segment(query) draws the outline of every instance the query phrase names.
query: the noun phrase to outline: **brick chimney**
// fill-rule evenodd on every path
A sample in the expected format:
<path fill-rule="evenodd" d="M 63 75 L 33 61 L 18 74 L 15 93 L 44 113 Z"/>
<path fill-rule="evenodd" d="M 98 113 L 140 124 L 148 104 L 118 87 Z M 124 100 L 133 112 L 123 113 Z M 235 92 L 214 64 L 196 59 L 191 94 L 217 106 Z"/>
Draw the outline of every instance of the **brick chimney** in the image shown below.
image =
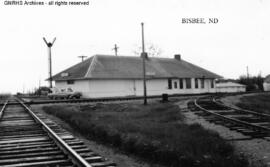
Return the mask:
<path fill-rule="evenodd" d="M 145 53 L 141 53 L 141 58 L 145 57 L 146 61 L 148 59 L 148 55 L 147 52 L 143 52 Z"/>
<path fill-rule="evenodd" d="M 179 61 L 181 61 L 181 55 L 179 54 L 175 54 L 174 56 L 174 60 L 175 59 Z"/>

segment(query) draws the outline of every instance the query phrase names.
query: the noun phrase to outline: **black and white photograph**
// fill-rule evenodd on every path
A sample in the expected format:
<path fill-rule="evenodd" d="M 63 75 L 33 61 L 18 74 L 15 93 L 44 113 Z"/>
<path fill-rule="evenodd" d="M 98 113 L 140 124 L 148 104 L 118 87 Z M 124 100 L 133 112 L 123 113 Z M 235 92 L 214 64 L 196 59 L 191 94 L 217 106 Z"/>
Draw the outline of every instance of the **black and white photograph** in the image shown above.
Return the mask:
<path fill-rule="evenodd" d="M 270 1 L 265 0 L 132 0 L 1 0 L 0 5 L 0 132 L 0 167 L 148 167 L 270 167 Z"/>

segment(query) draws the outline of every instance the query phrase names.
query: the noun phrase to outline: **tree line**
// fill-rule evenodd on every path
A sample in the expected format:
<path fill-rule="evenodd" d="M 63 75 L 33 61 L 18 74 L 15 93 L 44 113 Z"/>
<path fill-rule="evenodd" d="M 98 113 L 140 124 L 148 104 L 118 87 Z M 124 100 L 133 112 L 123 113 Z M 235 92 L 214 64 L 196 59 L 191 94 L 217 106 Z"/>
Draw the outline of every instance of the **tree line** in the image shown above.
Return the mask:
<path fill-rule="evenodd" d="M 254 76 L 248 77 L 244 75 L 240 76 L 238 80 L 236 81 L 239 83 L 247 86 L 246 89 L 246 91 L 256 91 L 260 90 L 262 91 L 264 90 L 263 86 L 264 78 L 259 74 L 258 76 Z"/>

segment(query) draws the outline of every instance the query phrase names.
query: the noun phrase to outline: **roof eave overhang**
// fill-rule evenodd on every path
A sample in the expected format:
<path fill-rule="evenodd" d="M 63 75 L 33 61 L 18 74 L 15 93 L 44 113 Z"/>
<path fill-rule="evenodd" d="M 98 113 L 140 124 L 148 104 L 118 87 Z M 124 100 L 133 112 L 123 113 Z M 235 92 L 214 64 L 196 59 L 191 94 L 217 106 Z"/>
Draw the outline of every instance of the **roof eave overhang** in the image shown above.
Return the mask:
<path fill-rule="evenodd" d="M 140 80 L 144 78 L 142 77 L 116 77 L 104 78 L 96 77 L 92 77 L 90 78 L 66 78 L 56 79 L 52 79 L 55 81 L 59 81 L 76 80 L 114 80 L 112 79 L 119 80 L 125 80 L 134 79 L 138 79 Z M 192 76 L 182 77 L 173 76 L 167 77 L 153 77 L 149 76 L 151 77 L 145 77 L 148 79 L 171 79 L 188 78 L 196 78 L 213 79 L 220 79 L 216 77 L 190 77 Z M 221 78 L 223 77 L 219 77 Z"/>

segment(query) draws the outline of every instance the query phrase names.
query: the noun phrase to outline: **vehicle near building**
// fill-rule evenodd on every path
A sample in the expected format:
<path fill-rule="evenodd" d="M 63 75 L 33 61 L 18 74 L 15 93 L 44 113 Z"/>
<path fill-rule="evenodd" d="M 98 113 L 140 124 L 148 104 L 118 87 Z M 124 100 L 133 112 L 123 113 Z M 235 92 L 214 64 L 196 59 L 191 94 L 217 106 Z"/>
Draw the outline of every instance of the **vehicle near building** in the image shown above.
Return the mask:
<path fill-rule="evenodd" d="M 53 88 L 52 91 L 52 93 L 49 93 L 48 96 L 50 99 L 80 99 L 82 95 L 80 92 L 74 91 L 70 88 L 64 89 L 60 89 L 60 90 L 56 88 Z"/>

